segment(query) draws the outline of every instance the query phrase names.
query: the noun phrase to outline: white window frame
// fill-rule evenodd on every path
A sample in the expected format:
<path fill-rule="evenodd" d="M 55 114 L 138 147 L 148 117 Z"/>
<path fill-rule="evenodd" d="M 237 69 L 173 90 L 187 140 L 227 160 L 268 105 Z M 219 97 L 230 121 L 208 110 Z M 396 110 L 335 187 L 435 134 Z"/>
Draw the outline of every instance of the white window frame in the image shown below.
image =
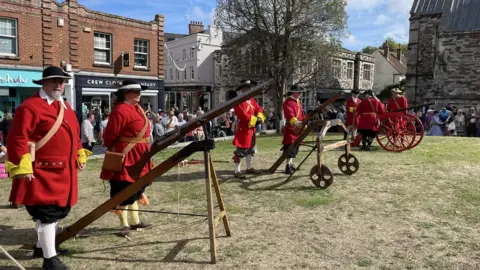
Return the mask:
<path fill-rule="evenodd" d="M 189 67 L 191 68 L 190 75 L 191 80 L 194 80 L 195 78 L 194 66 Z"/>
<path fill-rule="evenodd" d="M 135 40 L 134 38 L 134 68 L 147 69 L 149 66 L 149 55 L 150 47 L 149 40 L 144 39 L 140 39 L 136 38 Z M 141 66 L 135 65 L 135 57 L 137 54 L 140 55 L 146 55 L 147 57 L 147 59 L 146 66 Z M 140 52 L 136 52 L 135 49 L 135 42 L 138 41 L 146 42 L 147 48 L 147 53 Z"/>
<path fill-rule="evenodd" d="M 190 55 L 191 59 L 194 59 L 195 57 L 195 48 L 190 48 Z"/>
<path fill-rule="evenodd" d="M 347 62 L 347 79 L 353 79 L 354 73 L 354 63 L 352 62 Z M 351 71 L 351 75 L 350 76 L 349 71 Z M 351 64 L 351 69 L 350 67 Z"/>
<path fill-rule="evenodd" d="M 341 78 L 341 69 L 342 61 L 339 59 L 333 59 L 332 66 L 332 75 L 333 77 L 338 79 Z M 338 64 L 338 65 L 336 64 L 337 62 Z"/>
<path fill-rule="evenodd" d="M 371 81 L 372 73 L 371 75 L 372 71 L 372 66 L 373 65 L 364 63 L 363 66 L 363 80 Z M 367 76 L 365 76 L 368 72 L 368 78 L 365 77 Z"/>
<path fill-rule="evenodd" d="M 15 36 L 0 35 L 1 37 L 12 38 L 14 38 L 13 39 L 15 43 L 15 53 L 0 53 L 0 56 L 18 56 L 19 54 L 18 50 L 19 46 L 18 37 L 18 19 L 14 18 L 4 17 L 0 17 L 0 19 L 3 19 L 13 21 L 15 22 Z"/>
<path fill-rule="evenodd" d="M 110 41 L 110 48 L 99 48 L 95 47 L 95 40 L 94 42 L 94 50 L 107 51 L 109 52 L 109 58 L 110 62 L 103 62 L 95 60 L 95 53 L 94 56 L 94 64 L 109 65 L 113 64 L 112 63 L 112 50 L 113 44 L 112 39 L 112 35 L 107 33 L 99 32 L 94 32 L 94 39 L 95 39 L 95 35 L 102 35 L 105 37 L 109 37 Z"/>

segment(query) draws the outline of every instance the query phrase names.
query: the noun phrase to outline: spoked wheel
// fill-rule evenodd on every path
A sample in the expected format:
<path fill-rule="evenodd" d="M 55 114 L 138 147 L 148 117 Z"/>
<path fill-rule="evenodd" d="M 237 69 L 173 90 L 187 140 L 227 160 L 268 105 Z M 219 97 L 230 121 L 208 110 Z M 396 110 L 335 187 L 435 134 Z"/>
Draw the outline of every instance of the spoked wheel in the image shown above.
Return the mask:
<path fill-rule="evenodd" d="M 379 130 L 376 137 L 377 141 L 381 147 L 388 151 L 397 152 L 401 152 L 411 148 L 415 141 L 416 135 L 416 131 L 415 122 L 409 117 L 405 115 L 399 116 L 391 116 L 385 119 L 381 122 Z"/>
<path fill-rule="evenodd" d="M 327 166 L 323 165 L 321 166 L 320 171 L 318 165 L 316 165 L 312 167 L 312 168 L 309 175 L 312 182 L 315 186 L 321 189 L 325 189 L 329 187 L 333 182 L 333 174 L 329 168 Z"/>
<path fill-rule="evenodd" d="M 421 140 L 422 141 L 424 134 L 424 127 L 421 121 L 416 117 L 412 115 L 408 115 L 409 118 L 413 120 L 415 125 L 416 125 L 416 134 L 414 143 L 409 147 L 412 148 L 413 148 L 420 144 Z"/>
<path fill-rule="evenodd" d="M 338 166 L 341 172 L 348 175 L 352 175 L 358 171 L 359 167 L 359 162 L 357 158 L 352 154 L 346 155 L 348 154 L 344 154 L 339 157 L 338 162 Z"/>

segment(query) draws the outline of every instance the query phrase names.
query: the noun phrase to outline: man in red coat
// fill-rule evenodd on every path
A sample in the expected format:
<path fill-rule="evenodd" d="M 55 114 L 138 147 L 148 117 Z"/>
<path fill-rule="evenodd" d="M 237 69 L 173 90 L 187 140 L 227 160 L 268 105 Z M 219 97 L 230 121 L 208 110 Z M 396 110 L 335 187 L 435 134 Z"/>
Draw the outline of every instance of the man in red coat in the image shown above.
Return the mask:
<path fill-rule="evenodd" d="M 299 86 L 295 85 L 291 87 L 289 92 L 290 94 L 283 103 L 283 107 L 284 115 L 286 123 L 285 127 L 283 131 L 283 138 L 282 142 L 283 146 L 281 150 L 285 151 L 294 143 L 298 136 L 294 132 L 296 127 L 300 129 L 303 125 L 302 122 L 304 119 L 304 115 L 302 106 L 300 100 L 301 93 L 306 91 L 305 89 Z M 287 174 L 292 174 L 295 170 L 293 163 L 293 158 L 295 158 L 299 149 L 298 145 L 290 154 L 287 158 L 287 162 L 285 172 Z"/>
<path fill-rule="evenodd" d="M 87 156 L 92 153 L 82 148 L 82 144 L 80 140 L 80 127 L 75 113 L 68 103 L 63 101 L 64 86 L 65 80 L 72 78 L 59 67 L 52 66 L 45 69 L 41 80 L 34 80 L 34 83 L 43 85 L 40 91 L 23 102 L 16 110 L 7 141 L 8 157 L 6 163 L 6 168 L 13 180 L 10 199 L 14 204 L 23 204 L 36 223 L 36 228 L 38 239 L 34 253 L 34 257 L 44 257 L 43 269 L 69 269 L 56 256 L 67 254 L 67 250 L 56 249 L 55 244 L 56 233 L 59 221 L 68 215 L 72 206 L 77 203 L 78 186 L 77 169 L 83 170 L 86 165 Z M 63 120 L 57 131 L 42 147 L 39 141 L 47 135 L 54 125 L 61 112 L 63 115 Z M 29 142 L 37 145 L 36 152 L 29 147 Z"/>
<path fill-rule="evenodd" d="M 402 95 L 403 91 L 401 89 L 397 88 L 393 88 L 392 91 L 392 96 L 388 101 L 386 110 L 389 111 L 394 111 L 408 108 L 408 103 L 406 97 Z"/>
<path fill-rule="evenodd" d="M 357 129 L 359 118 L 357 112 L 356 114 L 356 109 L 358 105 L 361 101 L 358 97 L 360 92 L 357 90 L 353 90 L 351 91 L 352 97 L 346 101 L 346 124 L 347 130 L 352 133 L 350 133 L 353 139 L 356 137 Z"/>
<path fill-rule="evenodd" d="M 367 98 L 361 101 L 357 108 L 357 112 L 360 116 L 358 128 L 358 132 L 362 135 L 362 146 L 361 150 L 365 150 L 369 151 L 372 143 L 380 126 L 379 115 L 385 112 L 384 106 L 374 95 L 372 90 L 367 90 L 365 93 Z"/>
<path fill-rule="evenodd" d="M 246 177 L 241 172 L 241 159 L 246 157 L 247 165 L 246 174 L 260 174 L 261 172 L 253 168 L 252 159 L 255 153 L 256 139 L 255 141 L 256 125 L 263 124 L 266 118 L 263 113 L 263 109 L 258 105 L 254 98 L 251 98 L 234 107 L 234 112 L 238 119 L 237 121 L 235 134 L 233 144 L 237 147 L 233 157 L 234 163 L 234 174 L 236 178 L 245 179 Z M 257 82 L 250 80 L 242 80 L 240 85 L 235 91 L 247 92 L 252 86 L 256 86 Z"/>

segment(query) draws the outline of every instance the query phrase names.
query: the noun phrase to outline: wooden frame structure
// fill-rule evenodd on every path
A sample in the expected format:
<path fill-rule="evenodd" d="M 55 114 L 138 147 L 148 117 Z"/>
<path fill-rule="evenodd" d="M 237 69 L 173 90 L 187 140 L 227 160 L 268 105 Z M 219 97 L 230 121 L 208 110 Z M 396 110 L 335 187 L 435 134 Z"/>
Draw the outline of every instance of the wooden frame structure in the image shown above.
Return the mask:
<path fill-rule="evenodd" d="M 216 249 L 216 229 L 222 221 L 227 238 L 231 236 L 230 228 L 224 203 L 221 193 L 213 161 L 210 154 L 210 150 L 214 148 L 214 140 L 210 139 L 208 140 L 192 142 L 156 167 L 144 176 L 140 178 L 134 183 L 119 193 L 96 208 L 73 224 L 65 228 L 63 232 L 57 235 L 56 240 L 56 245 L 60 245 L 71 237 L 75 237 L 80 231 L 111 210 L 116 208 L 120 203 L 131 196 L 143 187 L 148 185 L 172 168 L 176 166 L 186 158 L 196 152 L 204 152 L 205 177 L 207 204 L 209 234 L 211 263 L 215 264 L 217 260 Z M 220 211 L 216 216 L 214 215 L 213 192 L 214 190 Z M 35 245 L 24 245 L 22 248 L 33 249 Z"/>
<path fill-rule="evenodd" d="M 268 172 L 273 174 L 286 159 L 294 149 L 301 145 L 311 147 L 312 149 L 302 161 L 294 173 L 290 175 L 284 183 L 288 182 L 296 171 L 298 171 L 303 164 L 314 151 L 317 151 L 317 164 L 313 166 L 310 172 L 310 178 L 314 185 L 322 189 L 328 188 L 333 182 L 333 174 L 329 168 L 325 164 L 324 156 L 326 152 L 341 147 L 345 147 L 345 153 L 339 157 L 338 164 L 339 169 L 345 174 L 352 175 L 358 171 L 359 167 L 358 159 L 351 153 L 350 141 L 348 137 L 348 130 L 342 122 L 338 120 L 314 120 L 302 131 L 293 144 L 290 145 L 287 149 L 271 167 Z M 335 126 L 340 126 L 344 132 L 344 139 L 330 144 L 324 144 L 324 139 L 328 130 Z M 322 128 L 318 133 L 315 141 L 301 143 L 312 131 L 320 127 Z"/>

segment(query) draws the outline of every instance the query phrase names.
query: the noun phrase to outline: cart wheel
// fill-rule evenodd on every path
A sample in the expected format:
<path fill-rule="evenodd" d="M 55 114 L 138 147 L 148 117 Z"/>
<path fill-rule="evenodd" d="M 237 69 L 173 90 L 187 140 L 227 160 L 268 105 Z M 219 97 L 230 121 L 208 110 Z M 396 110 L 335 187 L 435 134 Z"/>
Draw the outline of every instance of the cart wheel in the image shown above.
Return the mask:
<path fill-rule="evenodd" d="M 406 115 L 415 122 L 416 132 L 416 134 L 414 142 L 410 147 L 410 149 L 415 147 L 418 145 L 419 145 L 423 138 L 424 134 L 424 128 L 422 122 L 416 117 L 412 115 L 408 114 Z"/>
<path fill-rule="evenodd" d="M 359 162 L 357 158 L 352 154 L 348 155 L 348 159 L 346 154 L 344 154 L 339 157 L 338 162 L 338 166 L 341 172 L 348 175 L 352 175 L 354 174 L 358 171 L 359 167 Z"/>
<path fill-rule="evenodd" d="M 316 166 L 313 166 L 310 172 L 310 178 L 313 184 L 317 187 L 321 189 L 325 189 L 329 187 L 333 182 L 333 175 L 329 168 L 323 164 L 320 170 L 318 169 L 318 165 L 314 165 Z"/>

